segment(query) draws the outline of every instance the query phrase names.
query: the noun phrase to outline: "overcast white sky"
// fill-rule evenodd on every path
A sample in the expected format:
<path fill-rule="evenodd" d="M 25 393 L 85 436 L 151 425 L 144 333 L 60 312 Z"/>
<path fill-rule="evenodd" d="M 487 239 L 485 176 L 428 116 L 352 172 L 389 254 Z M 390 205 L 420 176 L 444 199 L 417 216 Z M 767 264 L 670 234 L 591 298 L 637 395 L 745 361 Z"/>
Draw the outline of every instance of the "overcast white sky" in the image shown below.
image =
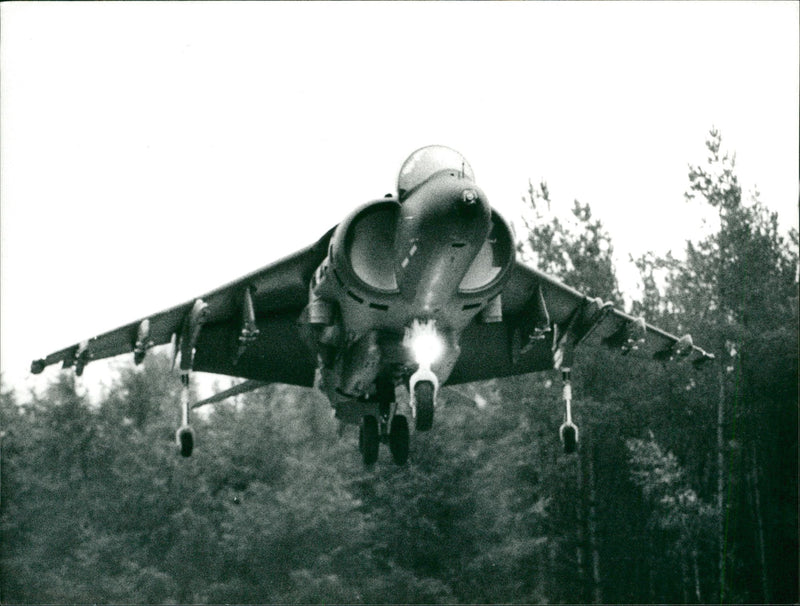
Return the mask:
<path fill-rule="evenodd" d="M 683 201 L 689 163 L 705 159 L 704 139 L 712 124 L 720 128 L 726 148 L 736 151 L 740 178 L 746 189 L 759 188 L 763 202 L 778 212 L 785 231 L 798 222 L 798 6 L 797 2 L 565 3 L 128 3 L 4 3 L 0 7 L 2 190 L 0 367 L 6 381 L 23 388 L 45 382 L 26 375 L 31 359 L 206 292 L 312 242 L 358 204 L 394 190 L 397 169 L 412 150 L 431 143 L 447 144 L 465 154 L 490 201 L 512 222 L 517 221 L 528 178 L 548 180 L 554 202 L 568 209 L 575 198 L 590 203 L 613 237 L 620 263 L 631 253 L 678 251 L 699 231 L 699 214 Z M 105 366 L 94 364 L 83 375 L 89 381 L 103 375 Z"/>

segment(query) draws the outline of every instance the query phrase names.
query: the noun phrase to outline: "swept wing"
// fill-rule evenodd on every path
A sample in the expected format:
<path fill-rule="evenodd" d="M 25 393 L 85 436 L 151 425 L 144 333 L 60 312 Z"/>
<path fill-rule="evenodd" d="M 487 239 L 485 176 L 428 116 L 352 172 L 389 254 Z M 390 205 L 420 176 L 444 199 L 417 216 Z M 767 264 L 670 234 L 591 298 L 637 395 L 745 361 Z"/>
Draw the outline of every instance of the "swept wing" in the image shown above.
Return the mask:
<path fill-rule="evenodd" d="M 612 304 L 593 299 L 540 271 L 515 261 L 509 280 L 502 293 L 503 322 L 491 324 L 472 323 L 463 333 L 461 341 L 462 354 L 447 383 L 454 384 L 539 371 L 553 367 L 554 356 L 560 363 L 559 356 L 570 356 L 572 349 L 584 341 L 618 350 L 621 354 L 658 360 L 687 359 L 697 365 L 713 359 L 713 355 L 694 345 L 689 335 L 678 337 L 614 308 Z"/>
<path fill-rule="evenodd" d="M 192 369 L 309 386 L 313 384 L 314 367 L 295 322 L 308 301 L 308 285 L 312 274 L 325 257 L 332 230 L 315 244 L 200 297 L 65 348 L 33 362 L 30 370 L 38 374 L 47 366 L 61 362 L 64 368 L 75 366 L 78 374 L 89 361 L 130 353 L 140 362 L 148 348 L 175 340 L 182 356 L 195 356 Z M 194 351 L 187 351 L 188 330 L 193 318 L 201 322 L 203 329 L 194 342 Z"/>

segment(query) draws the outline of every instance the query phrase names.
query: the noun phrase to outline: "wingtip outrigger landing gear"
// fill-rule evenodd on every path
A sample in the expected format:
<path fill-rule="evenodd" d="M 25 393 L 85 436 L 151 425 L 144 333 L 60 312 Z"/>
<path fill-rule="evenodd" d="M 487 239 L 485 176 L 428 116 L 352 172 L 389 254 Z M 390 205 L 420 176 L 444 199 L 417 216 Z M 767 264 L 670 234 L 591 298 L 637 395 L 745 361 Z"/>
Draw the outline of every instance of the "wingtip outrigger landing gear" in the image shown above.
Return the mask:
<path fill-rule="evenodd" d="M 559 436 L 563 446 L 565 454 L 572 454 L 576 452 L 578 444 L 579 432 L 572 419 L 571 405 L 572 401 L 571 368 L 574 357 L 574 349 L 580 339 L 577 332 L 578 313 L 576 312 L 571 319 L 564 333 L 559 336 L 556 326 L 554 331 L 554 344 L 553 355 L 554 367 L 561 370 L 562 382 L 562 396 L 565 406 L 565 415 L 564 422 L 559 429 Z M 601 314 L 605 313 L 604 308 L 597 304 Z"/>
<path fill-rule="evenodd" d="M 208 311 L 208 305 L 198 298 L 184 320 L 184 324 L 177 341 L 173 358 L 173 366 L 175 361 L 175 356 L 180 353 L 181 402 L 182 423 L 176 433 L 176 442 L 183 457 L 190 457 L 193 451 L 194 443 L 194 431 L 190 424 L 190 392 L 189 388 L 190 382 L 189 377 L 193 367 L 195 346 L 203 325 L 207 319 Z"/>
<path fill-rule="evenodd" d="M 176 432 L 176 442 L 180 450 L 180 454 L 184 457 L 190 457 L 193 451 L 194 441 L 194 431 L 189 422 L 189 413 L 190 409 L 189 404 L 189 377 L 188 373 L 181 373 L 181 399 L 182 421 L 181 425 Z"/>
<path fill-rule="evenodd" d="M 563 399 L 565 403 L 565 420 L 559 429 L 559 435 L 564 447 L 565 454 L 573 454 L 577 449 L 579 432 L 577 427 L 572 420 L 571 404 L 572 398 L 570 369 L 562 368 L 563 393 Z"/>
<path fill-rule="evenodd" d="M 176 440 L 180 449 L 181 456 L 186 457 L 190 457 L 193 451 L 194 441 L 194 429 L 190 426 L 186 426 L 178 429 L 176 435 Z"/>

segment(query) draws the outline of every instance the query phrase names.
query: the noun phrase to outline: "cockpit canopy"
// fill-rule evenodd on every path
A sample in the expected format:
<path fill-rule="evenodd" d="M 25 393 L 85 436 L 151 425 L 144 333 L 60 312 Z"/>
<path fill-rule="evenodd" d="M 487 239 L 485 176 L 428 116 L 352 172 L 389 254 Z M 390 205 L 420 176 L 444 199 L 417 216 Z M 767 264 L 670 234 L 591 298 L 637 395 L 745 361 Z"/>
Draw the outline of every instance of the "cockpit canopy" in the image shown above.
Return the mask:
<path fill-rule="evenodd" d="M 397 184 L 399 201 L 401 202 L 417 187 L 435 174 L 447 170 L 452 170 L 454 175 L 459 174 L 474 182 L 474 174 L 470 165 L 460 153 L 449 147 L 438 145 L 432 145 L 415 150 L 403 164 L 400 170 Z"/>

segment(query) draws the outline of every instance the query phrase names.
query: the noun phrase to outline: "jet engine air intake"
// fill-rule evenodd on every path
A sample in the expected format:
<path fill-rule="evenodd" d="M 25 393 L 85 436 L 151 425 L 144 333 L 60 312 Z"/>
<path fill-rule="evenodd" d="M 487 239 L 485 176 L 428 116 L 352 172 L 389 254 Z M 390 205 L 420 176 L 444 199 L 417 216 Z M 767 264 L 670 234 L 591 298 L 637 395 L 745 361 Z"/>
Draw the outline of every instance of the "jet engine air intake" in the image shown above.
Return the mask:
<path fill-rule="evenodd" d="M 397 292 L 397 282 L 393 265 L 392 251 L 394 242 L 395 225 L 397 220 L 397 202 L 389 202 L 367 207 L 354 217 L 347 231 L 345 242 L 346 258 L 357 278 L 367 285 L 378 290 L 393 292 Z"/>

